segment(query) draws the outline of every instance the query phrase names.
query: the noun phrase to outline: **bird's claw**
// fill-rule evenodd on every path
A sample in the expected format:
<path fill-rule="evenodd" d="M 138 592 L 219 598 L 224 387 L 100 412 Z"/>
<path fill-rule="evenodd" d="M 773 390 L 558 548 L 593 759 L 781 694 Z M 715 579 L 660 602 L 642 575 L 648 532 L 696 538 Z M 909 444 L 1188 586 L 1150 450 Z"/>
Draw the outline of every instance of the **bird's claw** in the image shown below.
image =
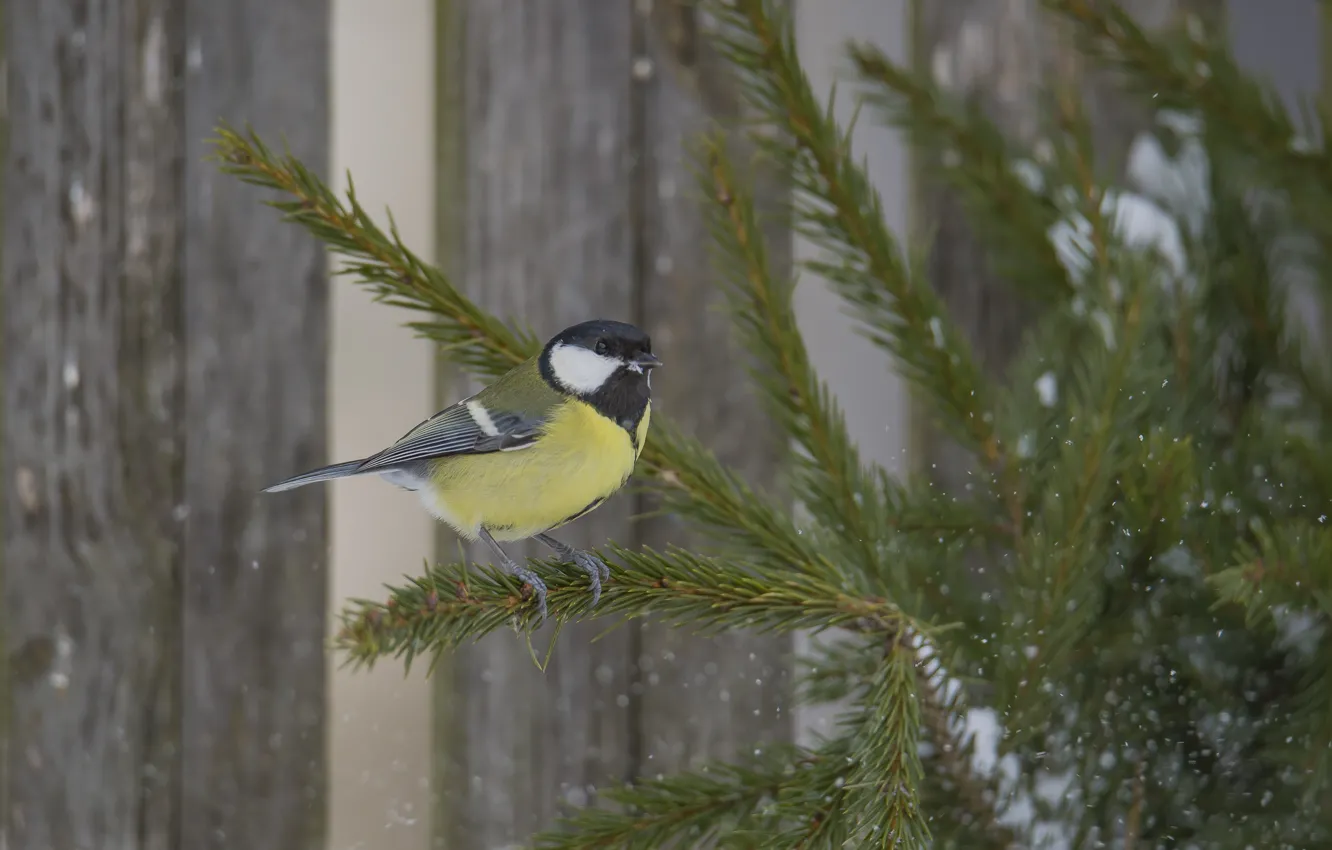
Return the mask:
<path fill-rule="evenodd" d="M 521 567 L 511 563 L 511 573 L 521 581 L 530 586 L 532 594 L 536 601 L 538 608 L 541 622 L 543 625 L 548 615 L 547 598 L 547 587 L 540 577 L 526 567 Z"/>
<path fill-rule="evenodd" d="M 600 558 L 590 553 L 579 550 L 575 550 L 572 554 L 572 561 L 589 575 L 593 598 L 589 608 L 594 608 L 598 604 L 602 589 L 602 583 L 609 579 L 609 568 Z"/>

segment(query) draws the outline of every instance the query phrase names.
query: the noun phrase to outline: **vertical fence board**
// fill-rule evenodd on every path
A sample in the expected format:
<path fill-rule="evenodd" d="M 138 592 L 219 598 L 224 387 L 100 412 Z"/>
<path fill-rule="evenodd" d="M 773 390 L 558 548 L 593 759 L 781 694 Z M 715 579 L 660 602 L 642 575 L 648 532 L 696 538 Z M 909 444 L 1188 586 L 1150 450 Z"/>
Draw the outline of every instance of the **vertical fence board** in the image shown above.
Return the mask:
<path fill-rule="evenodd" d="M 632 152 L 627 147 L 631 113 L 630 4 L 579 0 L 540 3 L 498 2 L 455 4 L 464 48 L 456 68 L 460 90 L 461 170 L 442 165 L 440 172 L 462 174 L 465 217 L 441 210 L 441 221 L 461 221 L 458 253 L 442 258 L 479 302 L 492 311 L 528 321 L 543 338 L 590 316 L 633 320 L 635 294 L 628 179 Z M 592 643 L 606 623 L 564 628 L 547 671 L 539 672 L 523 639 L 504 631 L 452 656 L 441 695 L 448 722 L 440 820 L 450 848 L 509 846 L 549 823 L 562 806 L 584 804 L 595 797 L 595 789 L 631 775 L 630 663 L 634 629 L 625 627 Z M 631 541 L 630 501 L 621 495 L 560 534 L 576 546 Z M 533 545 L 506 544 L 511 557 L 549 553 Z M 536 653 L 543 654 L 554 630 L 548 627 L 533 637 Z M 478 546 L 468 554 L 484 564 L 492 557 Z M 470 390 L 457 385 L 454 397 Z"/>
<path fill-rule="evenodd" d="M 326 461 L 326 360 L 328 304 L 325 253 L 316 241 L 293 226 L 280 225 L 258 205 L 262 195 L 200 159 L 217 120 L 252 125 L 268 139 L 284 141 L 317 173 L 327 170 L 329 14 L 326 0 L 237 0 L 229 3 L 189 0 L 187 8 L 185 210 L 187 224 L 185 309 L 188 362 L 185 378 L 186 454 L 183 507 L 189 514 L 182 562 L 185 614 L 182 847 L 311 850 L 323 847 L 326 560 L 325 491 L 317 487 L 271 496 L 258 491 L 276 478 Z"/>
<path fill-rule="evenodd" d="M 5 622 L 12 702 L 5 769 L 9 780 L 0 843 L 11 848 L 176 846 L 175 783 L 179 781 L 179 578 L 175 563 L 183 532 L 176 514 L 184 425 L 180 417 L 182 343 L 179 325 L 181 106 L 177 82 L 184 51 L 180 10 L 165 0 L 130 2 L 68 1 L 7 4 L 5 27 L 11 131 L 5 161 L 3 392 Z"/>
<path fill-rule="evenodd" d="M 11 697 L 10 691 L 9 654 L 6 642 L 6 628 L 4 620 L 0 618 L 0 837 L 5 834 L 9 779 L 9 740 Z M 4 177 L 8 170 L 6 157 L 8 136 L 8 96 L 0 100 L 0 199 L 4 192 Z M 8 80 L 7 46 L 5 35 L 6 12 L 4 0 L 0 0 L 0 77 Z M 5 562 L 3 549 L 0 549 L 0 613 L 4 613 L 5 585 Z M 0 259 L 3 256 L 5 207 L 0 203 Z M 3 310 L 3 280 L 7 278 L 0 277 L 0 311 Z M 3 259 L 0 260 L 0 276 L 4 274 Z M 0 460 L 0 476 L 5 471 Z"/>
<path fill-rule="evenodd" d="M 667 364 L 654 378 L 654 407 L 699 438 L 760 491 L 771 491 L 781 450 L 780 436 L 756 400 L 745 366 L 747 354 L 735 343 L 728 314 L 724 311 L 712 260 L 696 154 L 699 136 L 740 117 L 741 107 L 726 65 L 714 49 L 696 4 L 674 0 L 651 4 L 651 14 L 639 17 L 642 31 L 637 83 L 644 93 L 641 132 L 645 147 L 639 185 L 642 222 L 643 320 Z M 647 621 L 642 624 L 640 743 L 644 774 L 671 773 L 707 760 L 732 756 L 738 748 L 789 739 L 792 731 L 787 702 L 791 640 L 732 632 L 714 639 L 697 637 L 682 629 Z M 778 212 L 789 197 L 789 185 L 769 171 L 759 173 L 758 202 L 768 217 L 766 231 L 773 272 L 780 275 L 790 267 L 791 236 Z M 643 524 L 643 540 L 654 547 L 704 544 L 677 519 L 656 516 Z M 737 165 L 747 174 L 752 153 L 732 134 Z"/>
<path fill-rule="evenodd" d="M 607 4 L 570 0 L 546 5 L 441 3 L 441 50 L 463 46 L 441 65 L 441 114 L 455 116 L 455 138 L 441 140 L 441 260 L 491 310 L 528 319 L 543 337 L 574 321 L 600 315 L 642 323 L 669 365 L 655 378 L 654 406 L 697 431 L 760 486 L 769 483 L 777 444 L 758 419 L 716 298 L 691 162 L 685 149 L 712 118 L 734 116 L 736 104 L 719 79 L 721 63 L 706 49 L 690 4 Z M 705 642 L 664 627 L 623 626 L 591 644 L 606 625 L 589 624 L 564 631 L 547 674 L 535 671 L 526 646 L 507 633 L 450 657 L 441 691 L 441 768 L 445 774 L 439 819 L 449 847 L 493 847 L 522 840 L 565 806 L 595 803 L 595 788 L 646 773 L 674 770 L 699 757 L 728 755 L 741 744 L 790 738 L 784 707 L 787 641 L 736 636 Z M 569 536 L 577 542 L 688 542 L 679 527 L 666 522 L 628 523 L 636 500 L 622 495 L 575 525 Z M 789 237 L 779 233 L 774 245 L 779 265 L 789 254 Z"/>

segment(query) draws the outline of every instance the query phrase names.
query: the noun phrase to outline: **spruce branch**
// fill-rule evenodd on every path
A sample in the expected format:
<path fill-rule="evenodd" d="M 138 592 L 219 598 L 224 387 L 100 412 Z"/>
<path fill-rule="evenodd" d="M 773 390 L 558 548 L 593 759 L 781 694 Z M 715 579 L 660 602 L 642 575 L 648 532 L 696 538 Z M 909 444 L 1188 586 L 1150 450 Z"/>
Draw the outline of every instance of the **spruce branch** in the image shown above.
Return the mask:
<path fill-rule="evenodd" d="M 216 132 L 214 157 L 223 171 L 251 184 L 282 193 L 287 199 L 266 202 L 283 213 L 284 220 L 300 225 L 349 261 L 341 271 L 369 287 L 378 300 L 426 314 L 429 318 L 410 324 L 418 333 L 443 345 L 464 368 L 481 378 L 496 377 L 539 351 L 540 342 L 530 331 L 517 329 L 497 320 L 456 288 L 438 268 L 422 261 L 401 241 L 392 225 L 387 235 L 358 201 L 352 186 L 343 199 L 290 153 L 275 154 L 254 131 L 243 135 L 223 125 Z M 785 513 L 744 484 L 697 441 L 685 436 L 658 414 L 640 460 L 640 466 L 662 486 L 667 508 L 700 524 L 717 537 L 743 544 L 750 553 L 762 552 L 797 569 L 832 570 L 832 563 L 816 551 L 810 539 L 802 536 Z"/>
<path fill-rule="evenodd" d="M 1006 630 L 1007 660 L 1022 672 L 1004 678 L 1002 702 L 1020 736 L 1037 730 L 1033 713 L 1043 700 L 1041 682 L 1055 675 L 1096 615 L 1092 601 L 1102 586 L 1090 568 L 1105 546 L 1101 519 L 1118 470 L 1123 412 L 1129 400 L 1125 391 L 1149 308 L 1149 272 L 1140 267 L 1123 276 L 1131 288 L 1111 320 L 1110 351 L 1097 345 L 1084 352 L 1087 360 L 1075 375 L 1068 405 L 1068 427 L 1044 485 L 1041 507 L 1019 561 L 1017 603 L 1028 615 L 1013 618 Z M 1017 648 L 1024 647 L 1025 659 L 1020 657 Z"/>
<path fill-rule="evenodd" d="M 962 720 L 967 710 L 964 690 L 958 680 L 949 676 L 949 667 L 932 643 L 922 641 L 915 658 L 923 739 L 931 745 L 930 755 L 921 755 L 924 771 L 920 792 L 922 810 L 929 813 L 935 842 L 942 846 L 975 847 L 979 850 L 1010 850 L 1019 846 L 1013 831 L 999 821 L 997 807 L 999 792 L 993 779 L 977 772 L 970 763 L 974 742 L 963 734 Z M 866 690 L 880 672 L 883 639 L 869 634 L 857 634 L 816 646 L 812 656 L 802 659 L 799 680 L 801 701 L 815 703 L 848 699 L 859 705 L 867 701 Z"/>
<path fill-rule="evenodd" d="M 852 309 L 866 337 L 895 357 L 905 377 L 941 409 L 941 420 L 997 470 L 1007 469 L 1004 453 L 994 432 L 987 390 L 966 339 L 953 324 L 916 263 L 908 261 L 885 223 L 881 198 L 862 166 L 852 158 L 849 134 L 838 127 L 830 109 L 821 107 L 797 58 L 790 20 L 768 0 L 738 0 L 733 4 L 713 4 L 723 25 L 719 47 L 738 71 L 742 94 L 760 114 L 751 138 L 791 174 L 798 192 L 795 226 L 829 254 L 830 259 L 807 264 L 827 279 Z M 1007 493 L 1018 491 L 1011 479 L 1000 487 Z"/>
<path fill-rule="evenodd" d="M 1083 101 L 1074 87 L 1068 83 L 1056 86 L 1054 112 L 1058 143 L 1055 147 L 1055 155 L 1060 172 L 1072 176 L 1073 199 L 1070 212 L 1073 218 L 1086 223 L 1086 231 L 1076 249 L 1082 256 L 1075 259 L 1081 273 L 1102 289 L 1110 287 L 1113 274 L 1110 252 L 1119 235 L 1115 227 L 1115 210 L 1107 203 L 1108 187 L 1097 177 L 1091 127 Z M 1112 293 L 1105 292 L 1111 301 L 1116 299 Z"/>
<path fill-rule="evenodd" d="M 918 753 L 921 718 L 916 666 L 918 636 L 910 631 L 900 629 L 885 638 L 881 664 L 858 707 L 861 715 L 853 736 L 852 765 L 846 783 L 848 794 L 842 808 L 858 847 L 903 848 L 926 848 L 931 839 L 918 794 L 923 772 Z"/>
<path fill-rule="evenodd" d="M 1305 773 L 1304 796 L 1307 804 L 1314 802 L 1332 780 L 1332 670 L 1325 663 L 1332 646 L 1328 631 L 1332 623 L 1332 529 L 1324 522 L 1296 518 L 1272 526 L 1255 521 L 1252 525 L 1253 542 L 1240 541 L 1235 565 L 1208 578 L 1222 602 L 1245 607 L 1247 625 L 1279 630 L 1287 645 L 1296 645 L 1306 636 L 1312 636 L 1313 651 L 1295 654 L 1303 673 L 1299 677 L 1301 689 L 1288 704 L 1285 720 L 1274 732 L 1285 730 L 1278 738 L 1288 744 L 1298 741 L 1303 748 L 1299 760 Z"/>
<path fill-rule="evenodd" d="M 1073 285 L 1048 235 L 1059 216 L 1055 205 L 1029 188 L 1014 168 L 1015 155 L 1000 129 L 974 104 L 961 104 L 941 91 L 928 78 L 896 64 L 874 45 L 852 44 L 850 57 L 866 90 L 868 101 L 876 106 L 889 125 L 905 132 L 922 154 L 917 160 L 937 179 L 957 190 L 981 237 L 985 239 L 1005 277 L 1030 295 L 1050 303 L 1061 303 L 1073 294 Z"/>
<path fill-rule="evenodd" d="M 875 635 L 844 635 L 837 639 L 828 639 L 815 644 L 808 655 L 798 658 L 797 681 L 797 693 L 804 704 L 831 703 L 858 697 L 868 681 L 872 680 L 878 668 L 880 643 Z"/>
<path fill-rule="evenodd" d="M 1287 319 L 1291 288 L 1285 281 L 1291 268 L 1315 263 L 1313 245 L 1294 251 L 1289 235 L 1297 227 L 1285 205 L 1255 203 L 1252 185 L 1220 169 L 1213 170 L 1210 188 L 1212 212 L 1203 239 L 1211 269 L 1197 305 L 1207 328 L 1226 328 L 1227 335 L 1202 339 L 1212 357 L 1225 363 L 1221 391 L 1229 404 L 1228 417 L 1236 423 L 1244 419 L 1252 408 L 1268 405 L 1273 378 L 1292 380 L 1315 419 L 1332 422 L 1332 396 L 1319 358 Z"/>
<path fill-rule="evenodd" d="M 931 646 L 920 653 L 918 682 L 920 686 L 920 700 L 923 731 L 933 747 L 933 754 L 925 766 L 937 774 L 936 780 L 949 793 L 943 798 L 957 810 L 957 816 L 948 817 L 949 823 L 938 830 L 947 836 L 966 830 L 968 838 L 980 840 L 981 844 L 967 843 L 978 850 L 1014 850 L 1018 845 L 1014 831 L 1000 822 L 997 807 L 1000 793 L 993 780 L 978 774 L 970 762 L 975 743 L 960 732 L 959 723 L 965 712 L 965 692 L 959 682 L 949 679 L 946 669 L 933 654 Z"/>
<path fill-rule="evenodd" d="M 710 139 L 702 176 L 724 290 L 747 348 L 757 353 L 760 394 L 797 445 L 796 490 L 814 519 L 798 519 L 660 416 L 640 464 L 670 510 L 727 544 L 724 555 L 604 549 L 614 573 L 594 611 L 581 569 L 541 560 L 553 619 L 655 616 L 704 631 L 849 628 L 802 679 L 802 700 L 845 699 L 852 705 L 837 739 L 603 793 L 614 808 L 574 813 L 542 847 L 791 847 L 819 850 L 856 846 L 1005 848 L 1055 830 L 1073 846 L 1119 838 L 1143 848 L 1173 841 L 1200 845 L 1327 846 L 1332 829 L 1332 539 L 1323 516 L 1332 500 L 1328 416 L 1332 391 L 1318 359 L 1296 349 L 1285 289 L 1328 276 L 1325 253 L 1307 231 L 1332 235 L 1332 215 L 1315 216 L 1332 186 L 1327 151 L 1299 147 L 1273 100 L 1269 116 L 1242 105 L 1258 88 L 1236 90 L 1225 48 L 1141 37 L 1140 57 L 1125 59 L 1118 13 L 1086 0 L 1044 0 L 1112 21 L 1088 39 L 1166 105 L 1201 113 L 1209 185 L 1197 216 L 1177 209 L 1187 269 L 1166 268 L 1139 248 L 1161 216 L 1130 222 L 1129 194 L 1098 180 L 1082 105 L 1056 83 L 1048 189 L 1026 189 L 993 125 L 865 46 L 850 52 L 870 100 L 923 143 L 957 154 L 942 166 L 980 224 L 991 221 L 990 254 L 1041 269 L 1044 304 L 1002 391 L 979 373 L 912 255 L 896 242 L 846 132 L 813 97 L 775 3 L 735 0 L 717 13 L 730 25 L 721 45 L 738 64 L 743 94 L 761 113 L 748 137 L 796 181 L 792 219 L 824 252 L 810 267 L 825 275 L 863 326 L 985 463 L 971 499 L 951 501 L 866 463 L 846 435 L 841 412 L 810 365 L 789 302 L 794 279 L 770 267 L 751 189 Z M 224 170 L 282 194 L 276 207 L 332 247 L 381 300 L 413 310 L 413 328 L 452 349 L 477 376 L 496 375 L 535 352 L 539 342 L 528 330 L 493 319 L 403 245 L 390 220 L 377 226 L 351 191 L 334 194 L 290 155 L 278 156 L 250 134 L 218 141 Z M 335 648 L 351 666 L 427 659 L 502 628 L 529 629 L 537 620 L 525 586 L 492 568 L 446 563 L 346 607 Z M 965 704 L 963 677 L 1003 717 L 999 752 L 990 751 L 986 711 Z M 995 544 L 986 585 L 954 563 L 974 543 Z M 1256 224 L 1255 199 L 1277 214 Z M 1046 203 L 1060 219 L 1042 231 Z M 1064 299 L 1056 275 L 1078 292 Z M 955 632 L 931 624 L 964 620 Z M 997 772 L 981 764 L 1002 753 Z"/>
<path fill-rule="evenodd" d="M 783 510 L 755 491 L 738 475 L 719 462 L 713 453 L 669 423 L 654 417 L 651 438 L 644 454 L 655 446 L 656 451 L 646 464 L 660 485 L 656 492 L 663 498 L 661 512 L 681 516 L 693 522 L 696 528 L 730 550 L 762 564 L 818 575 L 843 575 L 843 570 L 820 545 L 819 535 L 797 527 L 787 510 Z M 669 465 L 659 464 L 657 457 L 669 459 Z"/>
<path fill-rule="evenodd" d="M 850 443 L 842 413 L 811 365 L 794 313 L 791 282 L 776 283 L 751 195 L 739 184 L 720 137 L 705 138 L 702 155 L 707 170 L 703 180 L 719 266 L 730 311 L 743 343 L 760 356 L 752 373 L 771 411 L 805 454 L 796 458 L 802 501 L 815 517 L 827 527 L 843 526 L 849 538 L 855 540 L 860 571 L 872 576 L 879 574 L 877 543 L 884 531 L 873 524 L 878 495 L 868 483 L 857 449 Z"/>
<path fill-rule="evenodd" d="M 1217 136 L 1251 156 L 1250 163 L 1265 172 L 1268 178 L 1322 217 L 1311 217 L 1309 224 L 1327 233 L 1326 197 L 1332 190 L 1332 152 L 1306 144 L 1276 92 L 1249 77 L 1236 61 L 1224 38 L 1208 38 L 1199 26 L 1188 38 L 1152 37 L 1118 4 L 1073 0 L 1043 0 L 1046 7 L 1073 24 L 1082 48 L 1090 55 L 1124 71 L 1129 84 L 1158 108 L 1173 108 L 1198 113 Z M 1327 139 L 1326 127 L 1318 126 L 1317 138 Z"/>
<path fill-rule="evenodd" d="M 850 792 L 847 783 L 847 768 L 853 764 L 854 731 L 826 742 L 816 750 L 818 758 L 811 762 L 809 771 L 803 782 L 789 786 L 782 796 L 783 807 L 788 814 L 783 820 L 783 828 L 766 841 L 766 845 L 801 850 L 834 850 L 848 846 L 852 838 L 851 826 L 845 816 L 845 802 Z"/>
<path fill-rule="evenodd" d="M 795 458 L 798 498 L 824 528 L 837 528 L 860 572 L 874 581 L 885 577 L 885 541 L 896 534 L 913 533 L 952 538 L 986 532 L 994 526 L 990 518 L 962 501 L 951 500 L 951 510 L 927 492 L 910 492 L 893 482 L 879 467 L 865 464 L 849 436 L 842 411 L 811 363 L 797 324 L 792 297 L 794 281 L 778 281 L 771 268 L 752 193 L 741 183 L 726 152 L 724 136 L 706 137 L 701 152 L 703 185 L 724 295 L 742 342 L 759 356 L 752 372 L 769 409 L 800 449 Z M 894 587 L 894 593 L 909 591 L 907 587 Z M 936 593 L 932 605 L 942 604 Z"/>
<path fill-rule="evenodd" d="M 651 780 L 604 792 L 603 796 L 620 808 L 587 810 L 562 820 L 556 828 L 537 836 L 535 846 L 541 850 L 613 847 L 629 850 L 694 847 L 739 848 L 792 848 L 796 850 L 834 849 L 846 846 L 851 839 L 842 805 L 849 793 L 846 779 L 852 752 L 851 735 L 844 735 L 812 748 L 785 746 L 769 748 L 754 758 L 733 764 L 715 763 L 680 776 Z"/>
<path fill-rule="evenodd" d="M 1269 622 L 1284 611 L 1299 611 L 1313 604 L 1322 616 L 1332 618 L 1332 529 L 1326 523 L 1304 519 L 1294 519 L 1282 522 L 1272 527 L 1256 521 L 1251 524 L 1255 542 L 1240 541 L 1234 566 L 1213 575 L 1208 579 L 1222 601 L 1244 606 L 1250 624 Z"/>
<path fill-rule="evenodd" d="M 833 579 L 732 559 L 710 558 L 676 549 L 660 552 L 611 547 L 603 554 L 612 572 L 595 613 L 630 618 L 652 614 L 666 622 L 708 633 L 737 628 L 759 632 L 820 631 L 833 628 L 892 634 L 906 627 L 938 634 L 941 630 L 913 621 L 887 600 L 850 595 Z M 387 602 L 356 600 L 340 614 L 342 626 L 334 642 L 354 666 L 371 666 L 379 657 L 399 657 L 409 666 L 419 655 L 435 656 L 509 625 L 529 629 L 538 617 L 516 578 L 488 569 L 448 563 L 428 570 L 424 577 L 409 579 L 405 585 L 390 586 Z M 564 563 L 533 560 L 531 566 L 557 578 L 548 590 L 549 618 L 563 623 L 588 616 L 590 600 L 581 568 Z"/>
<path fill-rule="evenodd" d="M 675 776 L 643 781 L 625 787 L 604 791 L 601 795 L 618 809 L 588 807 L 560 821 L 556 828 L 536 835 L 533 846 L 542 850 L 594 850 L 599 847 L 617 850 L 658 850 L 706 845 L 747 829 L 752 821 L 764 819 L 765 809 L 772 808 L 787 789 L 807 779 L 810 768 L 822 757 L 811 751 L 796 747 L 777 747 L 745 763 L 713 763 L 701 769 Z"/>
<path fill-rule="evenodd" d="M 541 344 L 529 330 L 512 327 L 491 316 L 453 286 L 437 268 L 423 261 L 402 242 L 392 221 L 386 234 L 358 201 L 350 176 L 345 201 L 291 153 L 275 154 L 254 131 L 243 135 L 224 125 L 217 128 L 213 154 L 223 173 L 234 175 L 244 182 L 281 193 L 289 199 L 265 202 L 283 213 L 283 219 L 302 226 L 348 262 L 338 272 L 356 277 L 370 288 L 378 300 L 429 316 L 409 325 L 422 335 L 441 344 L 468 370 L 482 377 L 495 378 L 537 352 Z"/>

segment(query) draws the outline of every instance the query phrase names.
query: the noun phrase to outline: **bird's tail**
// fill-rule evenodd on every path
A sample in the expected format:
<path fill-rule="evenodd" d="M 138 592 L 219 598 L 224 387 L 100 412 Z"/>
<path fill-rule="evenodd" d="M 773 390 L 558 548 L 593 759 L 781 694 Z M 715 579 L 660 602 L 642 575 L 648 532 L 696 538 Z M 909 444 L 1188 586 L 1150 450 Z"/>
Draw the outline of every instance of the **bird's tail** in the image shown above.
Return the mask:
<path fill-rule="evenodd" d="M 278 492 L 293 489 L 308 484 L 352 476 L 365 473 L 360 469 L 365 460 L 361 459 L 332 465 L 306 472 L 265 488 L 264 492 Z"/>

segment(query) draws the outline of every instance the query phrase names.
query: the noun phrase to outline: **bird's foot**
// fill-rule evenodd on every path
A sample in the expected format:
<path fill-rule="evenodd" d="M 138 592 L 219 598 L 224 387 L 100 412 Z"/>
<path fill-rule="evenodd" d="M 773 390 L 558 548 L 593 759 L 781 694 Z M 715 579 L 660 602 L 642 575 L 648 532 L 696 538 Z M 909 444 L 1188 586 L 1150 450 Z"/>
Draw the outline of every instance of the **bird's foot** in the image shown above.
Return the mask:
<path fill-rule="evenodd" d="M 610 572 L 608 566 L 597 556 L 589 552 L 577 549 L 542 532 L 534 537 L 552 549 L 560 560 L 577 565 L 589 575 L 593 597 L 591 607 L 595 607 L 599 602 L 603 582 L 609 580 Z"/>
<path fill-rule="evenodd" d="M 609 580 L 609 567 L 597 556 L 585 551 L 571 549 L 566 558 L 584 570 L 589 576 L 593 597 L 590 607 L 594 608 L 598 604 L 601 594 L 603 581 Z"/>
<path fill-rule="evenodd" d="M 548 614 L 547 601 L 547 587 L 541 578 L 529 568 L 519 565 L 511 560 L 506 558 L 502 565 L 506 571 L 531 587 L 533 596 L 537 602 L 541 623 L 544 624 Z"/>

